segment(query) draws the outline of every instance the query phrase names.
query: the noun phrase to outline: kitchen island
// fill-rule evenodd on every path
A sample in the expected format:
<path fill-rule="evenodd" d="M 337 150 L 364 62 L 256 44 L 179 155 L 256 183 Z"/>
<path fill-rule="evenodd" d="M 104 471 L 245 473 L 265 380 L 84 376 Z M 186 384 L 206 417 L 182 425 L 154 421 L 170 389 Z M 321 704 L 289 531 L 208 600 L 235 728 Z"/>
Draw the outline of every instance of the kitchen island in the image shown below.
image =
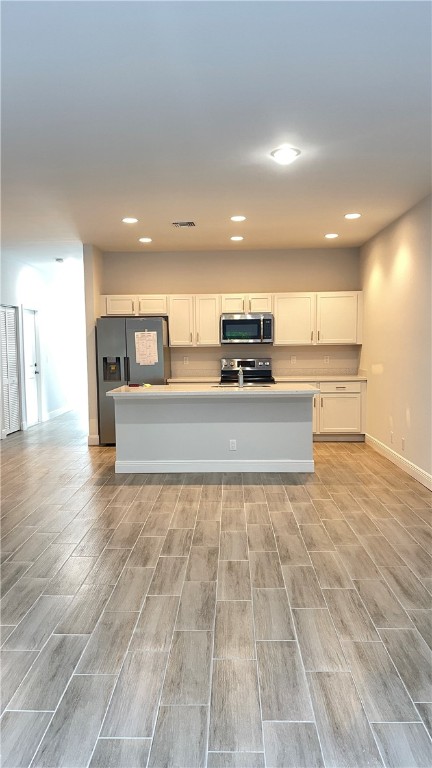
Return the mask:
<path fill-rule="evenodd" d="M 224 386 L 208 384 L 175 384 L 134 387 L 124 386 L 108 391 L 107 396 L 115 399 L 116 453 L 115 472 L 120 473 L 209 472 L 314 472 L 312 420 L 313 397 L 319 390 L 308 384 L 282 383 L 250 387 Z"/>

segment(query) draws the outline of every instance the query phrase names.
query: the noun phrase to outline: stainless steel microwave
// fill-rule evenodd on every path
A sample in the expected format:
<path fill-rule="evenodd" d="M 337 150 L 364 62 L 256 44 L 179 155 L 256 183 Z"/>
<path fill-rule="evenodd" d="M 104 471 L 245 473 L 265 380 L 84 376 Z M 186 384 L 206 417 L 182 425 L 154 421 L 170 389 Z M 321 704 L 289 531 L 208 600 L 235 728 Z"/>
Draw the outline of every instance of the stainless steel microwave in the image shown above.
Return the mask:
<path fill-rule="evenodd" d="M 235 313 L 231 314 L 222 314 L 220 321 L 220 338 L 221 344 L 260 343 L 273 343 L 273 337 L 274 319 L 271 313 Z"/>

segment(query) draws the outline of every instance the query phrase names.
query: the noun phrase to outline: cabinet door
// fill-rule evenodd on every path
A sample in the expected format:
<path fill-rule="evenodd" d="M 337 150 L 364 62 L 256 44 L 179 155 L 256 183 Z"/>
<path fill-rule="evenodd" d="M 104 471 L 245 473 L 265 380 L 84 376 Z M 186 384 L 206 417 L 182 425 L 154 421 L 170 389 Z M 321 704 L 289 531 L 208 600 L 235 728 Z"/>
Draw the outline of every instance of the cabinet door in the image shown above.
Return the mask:
<path fill-rule="evenodd" d="M 358 393 L 346 393 L 344 394 L 320 394 L 319 433 L 361 433 L 361 395 Z"/>
<path fill-rule="evenodd" d="M 167 315 L 167 295 L 144 295 L 138 297 L 138 310 L 139 314 L 144 314 Z"/>
<path fill-rule="evenodd" d="M 221 312 L 226 313 L 233 313 L 244 312 L 248 311 L 247 308 L 247 297 L 243 294 L 230 294 L 228 295 L 222 295 L 221 300 L 222 303 L 221 308 Z"/>
<path fill-rule="evenodd" d="M 318 433 L 319 429 L 319 403 L 320 405 L 319 395 L 314 395 L 313 400 L 313 434 L 314 434 Z"/>
<path fill-rule="evenodd" d="M 274 343 L 277 345 L 302 345 L 314 343 L 315 311 L 315 293 L 291 293 L 289 294 L 278 294 L 274 295 L 275 339 Z"/>
<path fill-rule="evenodd" d="M 196 345 L 201 346 L 219 346 L 220 342 L 220 295 L 197 295 L 195 298 L 195 319 Z"/>
<path fill-rule="evenodd" d="M 170 346 L 194 346 L 194 300 L 192 296 L 182 295 L 175 296 L 171 295 L 168 300 L 169 318 L 169 326 Z"/>
<path fill-rule="evenodd" d="M 322 344 L 353 344 L 358 343 L 358 310 L 359 294 L 356 292 L 339 292 L 335 293 L 321 293 L 317 294 L 317 343 Z"/>
<path fill-rule="evenodd" d="M 272 312 L 272 294 L 249 294 L 248 299 L 248 312 Z"/>
<path fill-rule="evenodd" d="M 136 306 L 136 297 L 128 295 L 111 295 L 106 297 L 106 313 L 109 315 L 134 315 Z"/>

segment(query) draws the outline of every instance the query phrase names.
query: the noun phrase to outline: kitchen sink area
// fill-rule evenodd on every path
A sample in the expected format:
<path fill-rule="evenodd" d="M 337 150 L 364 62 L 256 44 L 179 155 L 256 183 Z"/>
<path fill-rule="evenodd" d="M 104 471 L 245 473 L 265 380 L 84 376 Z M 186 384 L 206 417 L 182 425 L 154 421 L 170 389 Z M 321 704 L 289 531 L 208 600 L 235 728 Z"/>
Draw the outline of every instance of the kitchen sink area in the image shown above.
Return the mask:
<path fill-rule="evenodd" d="M 247 382 L 240 386 L 237 382 L 227 382 L 225 383 L 221 383 L 213 385 L 212 384 L 212 388 L 240 388 L 238 389 L 249 387 L 247 388 L 253 387 L 257 388 L 258 387 L 270 387 L 272 384 L 249 382 Z"/>

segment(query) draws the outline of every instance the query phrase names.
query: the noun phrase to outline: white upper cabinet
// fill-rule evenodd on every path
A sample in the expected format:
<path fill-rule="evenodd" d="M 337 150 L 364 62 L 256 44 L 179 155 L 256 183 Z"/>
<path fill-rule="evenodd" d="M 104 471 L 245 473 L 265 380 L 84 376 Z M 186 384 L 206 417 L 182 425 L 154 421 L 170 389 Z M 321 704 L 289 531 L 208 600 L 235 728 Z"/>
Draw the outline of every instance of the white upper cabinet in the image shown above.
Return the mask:
<path fill-rule="evenodd" d="M 197 346 L 219 346 L 220 342 L 220 325 L 221 301 L 219 295 L 197 295 L 195 298 L 195 342 Z"/>
<path fill-rule="evenodd" d="M 220 342 L 220 313 L 263 312 L 273 312 L 275 320 L 274 333 L 274 344 L 286 346 L 362 344 L 362 291 L 339 291 L 335 292 L 261 293 L 236 294 L 160 295 L 115 295 L 101 296 L 101 314 L 114 315 L 169 315 L 171 346 L 218 346 Z"/>
<path fill-rule="evenodd" d="M 144 295 L 138 296 L 138 313 L 141 315 L 153 314 L 154 315 L 167 315 L 167 295 L 157 295 L 153 294 L 151 295 Z"/>
<path fill-rule="evenodd" d="M 248 302 L 248 312 L 272 312 L 272 294 L 249 294 L 247 298 Z"/>
<path fill-rule="evenodd" d="M 168 301 L 170 346 L 219 346 L 220 299 L 220 295 L 199 295 L 195 296 L 181 295 L 170 295 Z"/>
<path fill-rule="evenodd" d="M 288 294 L 275 294 L 274 297 L 274 340 L 274 344 L 279 345 L 301 345 L 310 344 L 315 341 L 315 293 L 290 293 Z"/>
<path fill-rule="evenodd" d="M 244 294 L 240 293 L 238 294 L 228 294 L 222 295 L 221 300 L 222 301 L 221 308 L 221 313 L 264 312 L 272 312 L 272 294 L 260 293 L 256 293 Z"/>
<path fill-rule="evenodd" d="M 221 295 L 221 313 L 239 313 L 247 311 L 245 303 L 246 301 L 246 294 L 231 294 L 227 295 Z"/>
<path fill-rule="evenodd" d="M 170 346 L 194 346 L 194 336 L 195 332 L 194 317 L 194 297 L 186 295 L 170 295 L 168 299 L 169 325 Z"/>
<path fill-rule="evenodd" d="M 362 292 L 327 292 L 325 293 L 300 293 L 274 294 L 275 336 L 275 345 L 285 345 L 326 344 L 361 344 L 362 306 Z"/>
<path fill-rule="evenodd" d="M 361 343 L 361 306 L 362 294 L 358 292 L 327 292 L 317 294 L 317 334 L 316 343 L 321 344 L 352 344 Z"/>
<path fill-rule="evenodd" d="M 137 307 L 137 297 L 128 295 L 110 295 L 106 297 L 106 315 L 134 315 Z"/>

